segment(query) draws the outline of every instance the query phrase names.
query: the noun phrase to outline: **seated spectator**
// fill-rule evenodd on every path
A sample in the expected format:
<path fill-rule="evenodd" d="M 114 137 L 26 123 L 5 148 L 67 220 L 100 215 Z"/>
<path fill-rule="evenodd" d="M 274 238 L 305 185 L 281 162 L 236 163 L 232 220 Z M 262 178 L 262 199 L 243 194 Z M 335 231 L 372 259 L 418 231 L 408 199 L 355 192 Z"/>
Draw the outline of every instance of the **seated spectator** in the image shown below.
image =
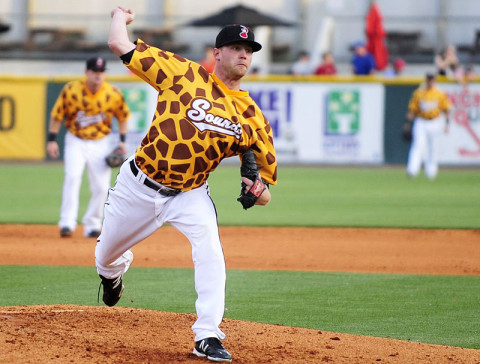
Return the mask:
<path fill-rule="evenodd" d="M 333 55 L 329 52 L 327 52 L 322 55 L 322 62 L 315 71 L 314 75 L 335 75 L 337 74 L 337 70 L 335 65 Z"/>
<path fill-rule="evenodd" d="M 475 72 L 473 66 L 469 65 L 465 68 L 464 77 L 465 82 L 469 83 L 474 81 L 475 76 Z"/>
<path fill-rule="evenodd" d="M 456 63 L 451 65 L 450 69 L 452 73 L 453 78 L 458 82 L 461 83 L 464 81 L 464 72 L 463 68 L 460 64 L 456 64 Z"/>
<path fill-rule="evenodd" d="M 385 71 L 384 76 L 387 77 L 395 77 L 401 75 L 404 69 L 406 64 L 404 60 L 401 58 L 397 58 L 387 70 Z"/>
<path fill-rule="evenodd" d="M 452 45 L 450 45 L 435 57 L 435 62 L 437 69 L 437 74 L 443 76 L 447 76 L 447 72 L 451 71 L 453 75 L 457 69 L 457 72 L 460 65 L 460 63 L 456 52 L 456 48 Z"/>
<path fill-rule="evenodd" d="M 296 75 L 310 75 L 312 74 L 314 69 L 311 63 L 310 59 L 310 55 L 305 51 L 301 51 L 298 55 L 296 62 L 293 63 L 291 69 L 291 74 Z"/>
<path fill-rule="evenodd" d="M 205 49 L 205 55 L 203 59 L 199 61 L 199 64 L 205 68 L 209 73 L 213 72 L 215 67 L 215 63 L 214 48 L 211 46 L 207 46 Z"/>
<path fill-rule="evenodd" d="M 376 66 L 374 57 L 366 49 L 364 42 L 360 41 L 356 41 L 353 46 L 354 51 L 354 55 L 351 61 L 353 68 L 353 73 L 356 75 L 369 75 L 373 74 Z"/>
<path fill-rule="evenodd" d="M 260 71 L 259 67 L 251 67 L 249 72 L 248 75 L 248 76 L 252 77 L 256 77 L 260 75 Z"/>
<path fill-rule="evenodd" d="M 466 66 L 464 70 L 460 67 L 459 66 L 454 75 L 456 81 L 466 87 L 472 82 L 473 82 L 475 78 L 475 74 L 473 66 L 469 65 L 467 66 Z"/>

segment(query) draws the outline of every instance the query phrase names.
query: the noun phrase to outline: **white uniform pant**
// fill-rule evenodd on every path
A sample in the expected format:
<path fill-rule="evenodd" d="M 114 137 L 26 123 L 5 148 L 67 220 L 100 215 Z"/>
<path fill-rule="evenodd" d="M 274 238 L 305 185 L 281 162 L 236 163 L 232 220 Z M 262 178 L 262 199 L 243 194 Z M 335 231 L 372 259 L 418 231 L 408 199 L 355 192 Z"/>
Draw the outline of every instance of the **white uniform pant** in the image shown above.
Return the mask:
<path fill-rule="evenodd" d="M 438 169 L 438 165 L 436 147 L 436 136 L 441 132 L 443 124 L 443 119 L 439 117 L 431 120 L 427 120 L 422 118 L 417 117 L 413 123 L 412 136 L 412 143 L 410 149 L 408 158 L 407 171 L 409 175 L 414 177 L 418 175 L 422 164 L 424 161 L 425 173 L 428 178 L 433 179 L 437 175 Z"/>
<path fill-rule="evenodd" d="M 65 177 L 63 187 L 59 227 L 69 227 L 73 232 L 77 225 L 77 221 L 79 205 L 79 196 L 82 178 L 85 167 L 87 168 L 91 196 L 87 210 L 82 220 L 85 235 L 94 230 L 100 230 L 102 225 L 104 203 L 106 199 L 110 185 L 111 177 L 111 169 L 106 163 L 105 158 L 111 149 L 108 136 L 98 140 L 85 140 L 78 138 L 69 132 L 67 132 L 65 138 L 64 168 L 65 172 Z"/>
<path fill-rule="evenodd" d="M 152 234 L 165 223 L 169 223 L 186 236 L 191 243 L 194 268 L 195 289 L 197 293 L 196 310 L 198 318 L 192 327 L 196 341 L 209 337 L 216 337 L 221 340 L 225 338 L 225 334 L 219 329 L 225 309 L 225 293 L 226 271 L 223 250 L 220 241 L 215 207 L 210 197 L 207 184 L 192 190 L 169 198 L 142 184 L 146 176 L 141 170 L 135 178 L 130 168 L 131 157 L 122 165 L 114 187 L 110 189 L 104 212 L 105 216 L 102 231 L 97 243 L 95 254 L 98 273 L 108 278 L 116 278 L 127 271 L 133 259 L 132 247 Z"/>

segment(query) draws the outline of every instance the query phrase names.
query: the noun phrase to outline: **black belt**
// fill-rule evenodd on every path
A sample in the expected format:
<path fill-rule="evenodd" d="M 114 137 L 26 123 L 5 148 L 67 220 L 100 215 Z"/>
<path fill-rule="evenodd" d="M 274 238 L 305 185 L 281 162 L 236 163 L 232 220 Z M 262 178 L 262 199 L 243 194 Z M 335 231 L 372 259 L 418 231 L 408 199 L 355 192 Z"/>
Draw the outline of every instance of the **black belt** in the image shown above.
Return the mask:
<path fill-rule="evenodd" d="M 143 183 L 143 184 L 148 187 L 158 192 L 163 195 L 168 197 L 173 196 L 175 196 L 181 192 L 180 190 L 171 189 L 171 188 L 155 184 L 146 178 L 145 179 Z M 130 162 L 130 166 L 131 170 L 135 177 L 139 174 L 139 170 L 133 158 Z"/>

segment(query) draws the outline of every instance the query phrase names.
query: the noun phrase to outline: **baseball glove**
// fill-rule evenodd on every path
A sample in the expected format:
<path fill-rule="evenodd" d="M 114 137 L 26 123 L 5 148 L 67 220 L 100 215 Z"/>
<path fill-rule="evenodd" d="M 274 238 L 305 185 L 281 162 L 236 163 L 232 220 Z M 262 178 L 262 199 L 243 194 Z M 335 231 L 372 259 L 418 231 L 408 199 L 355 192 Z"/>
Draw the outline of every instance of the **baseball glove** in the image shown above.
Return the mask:
<path fill-rule="evenodd" d="M 121 146 L 117 146 L 113 151 L 106 156 L 106 161 L 107 165 L 113 168 L 121 166 L 122 164 L 126 159 L 126 155 L 124 150 Z"/>
<path fill-rule="evenodd" d="M 402 137 L 404 141 L 410 142 L 412 139 L 412 135 L 411 124 L 408 122 L 406 122 L 403 126 L 402 133 Z"/>
<path fill-rule="evenodd" d="M 253 184 L 249 190 L 245 192 L 247 184 L 242 181 L 240 195 L 237 199 L 242 205 L 245 210 L 255 205 L 256 202 L 260 196 L 267 187 L 263 182 L 260 177 L 259 170 L 256 161 L 255 156 L 252 150 L 246 150 L 242 155 L 242 160 L 240 172 L 241 172 L 241 176 L 247 178 L 253 182 Z"/>

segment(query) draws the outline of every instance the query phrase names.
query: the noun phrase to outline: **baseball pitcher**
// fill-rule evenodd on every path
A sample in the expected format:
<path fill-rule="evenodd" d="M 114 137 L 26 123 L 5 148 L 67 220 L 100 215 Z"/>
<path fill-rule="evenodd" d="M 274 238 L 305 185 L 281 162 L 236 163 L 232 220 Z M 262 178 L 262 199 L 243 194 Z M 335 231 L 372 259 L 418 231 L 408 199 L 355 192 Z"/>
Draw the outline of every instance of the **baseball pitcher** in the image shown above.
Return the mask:
<path fill-rule="evenodd" d="M 243 25 L 225 26 L 217 36 L 214 50 L 216 65 L 213 73 L 209 73 L 200 65 L 171 52 L 157 48 L 138 39 L 134 44 L 129 39 L 126 25 L 135 19 L 133 11 L 118 7 L 112 11 L 112 20 L 109 37 L 109 45 L 129 69 L 158 91 L 158 100 L 151 126 L 138 149 L 121 167 L 114 189 L 110 190 L 105 209 L 105 219 L 95 252 L 97 269 L 102 281 L 104 303 L 113 307 L 119 300 L 123 290 L 122 278 L 133 260 L 132 247 L 153 233 L 165 223 L 169 223 L 185 235 L 191 243 L 194 268 L 195 289 L 197 293 L 196 310 L 198 318 L 192 327 L 195 337 L 194 355 L 217 361 L 231 361 L 231 356 L 220 341 L 226 337 L 220 328 L 225 307 L 226 270 L 222 246 L 220 240 L 215 206 L 210 196 L 207 179 L 224 158 L 238 156 L 242 159 L 240 201 L 244 209 L 266 204 L 272 199 L 268 186 L 277 183 L 277 163 L 270 124 L 248 93 L 240 88 L 241 79 L 249 71 L 253 53 L 261 50 L 261 45 L 255 41 L 253 32 Z"/>

